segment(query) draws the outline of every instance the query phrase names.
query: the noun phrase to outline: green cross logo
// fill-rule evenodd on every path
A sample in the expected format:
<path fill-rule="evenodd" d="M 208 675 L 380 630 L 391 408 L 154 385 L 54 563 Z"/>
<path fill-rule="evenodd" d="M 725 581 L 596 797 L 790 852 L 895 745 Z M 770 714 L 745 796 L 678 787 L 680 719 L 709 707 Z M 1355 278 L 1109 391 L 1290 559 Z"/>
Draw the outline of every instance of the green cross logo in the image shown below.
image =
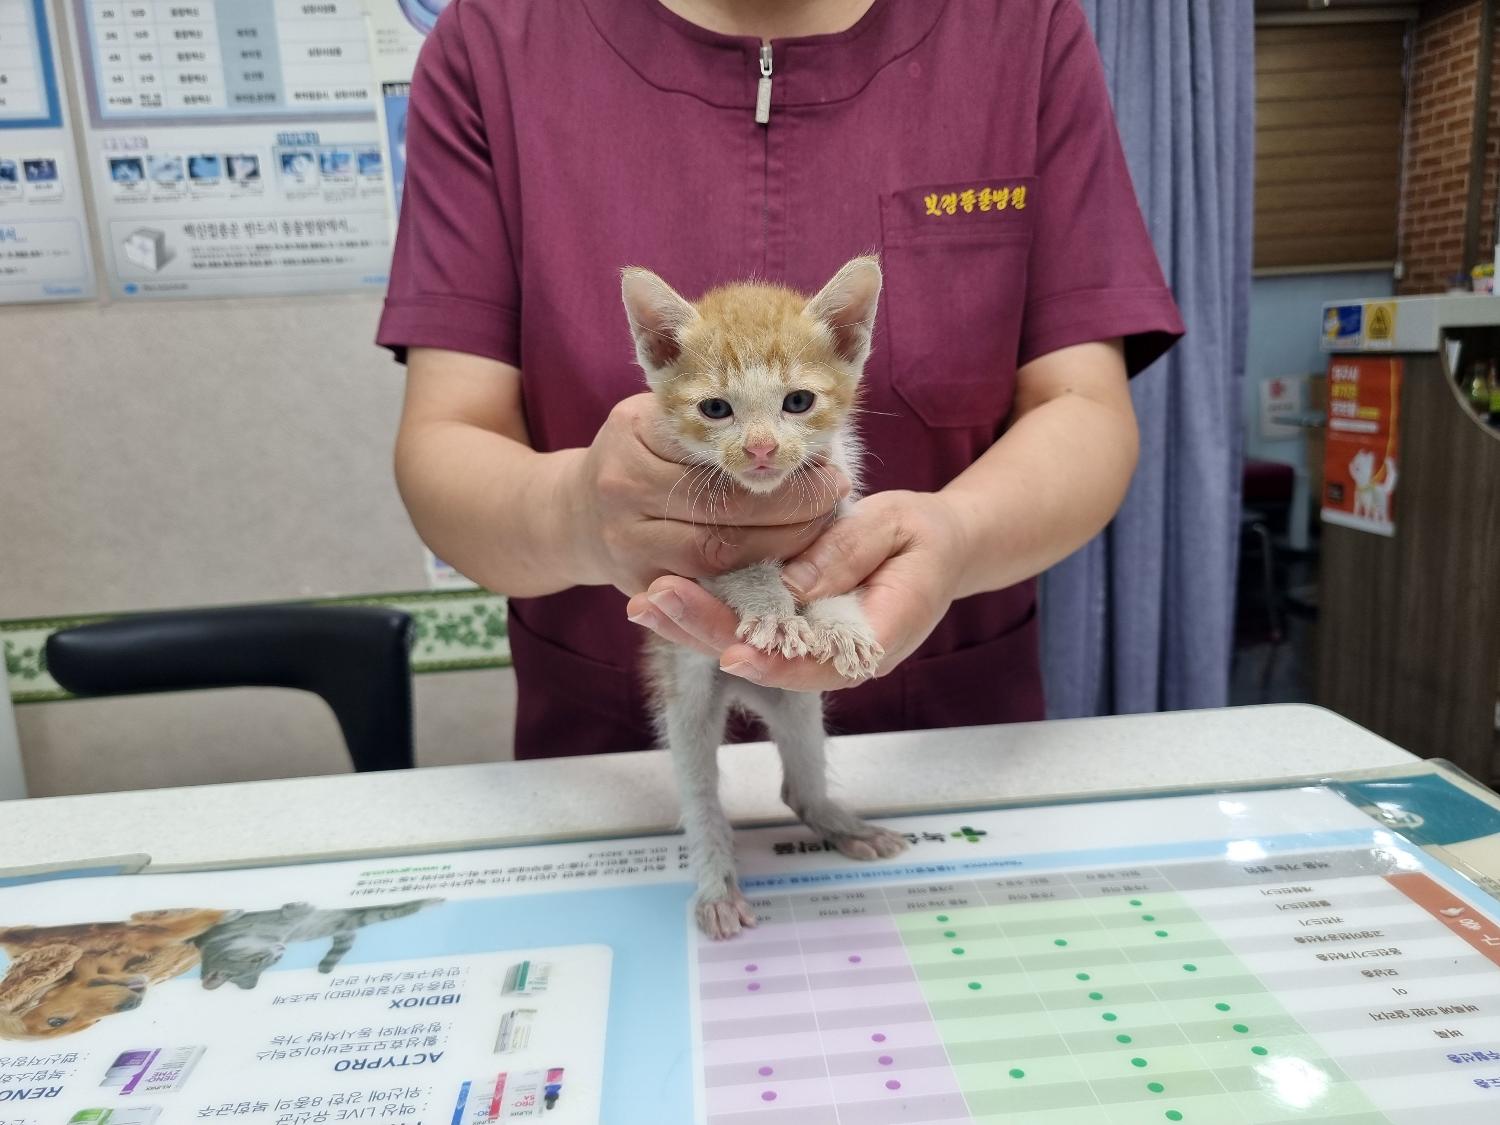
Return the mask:
<path fill-rule="evenodd" d="M 962 838 L 972 844 L 977 844 L 987 833 L 985 830 L 973 828 L 969 826 L 961 826 L 960 830 L 950 834 L 955 838 Z"/>

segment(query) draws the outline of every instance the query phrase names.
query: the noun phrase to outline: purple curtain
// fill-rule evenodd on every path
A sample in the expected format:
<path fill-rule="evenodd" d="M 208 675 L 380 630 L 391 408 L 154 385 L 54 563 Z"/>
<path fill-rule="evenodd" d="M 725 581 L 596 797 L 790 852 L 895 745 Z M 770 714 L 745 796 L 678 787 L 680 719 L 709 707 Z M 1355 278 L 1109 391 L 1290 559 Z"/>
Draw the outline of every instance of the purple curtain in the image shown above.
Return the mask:
<path fill-rule="evenodd" d="M 1253 0 L 1081 0 L 1099 45 L 1134 183 L 1168 281 L 1182 310 L 1188 334 L 1165 358 L 1133 380 L 1132 391 L 1143 437 L 1140 465 L 1121 512 L 1105 532 L 1048 573 L 1042 581 L 1043 663 L 1051 718 L 1220 706 L 1227 702 L 1240 505 L 1240 389 L 1245 365 L 1250 277 L 1253 167 Z"/>

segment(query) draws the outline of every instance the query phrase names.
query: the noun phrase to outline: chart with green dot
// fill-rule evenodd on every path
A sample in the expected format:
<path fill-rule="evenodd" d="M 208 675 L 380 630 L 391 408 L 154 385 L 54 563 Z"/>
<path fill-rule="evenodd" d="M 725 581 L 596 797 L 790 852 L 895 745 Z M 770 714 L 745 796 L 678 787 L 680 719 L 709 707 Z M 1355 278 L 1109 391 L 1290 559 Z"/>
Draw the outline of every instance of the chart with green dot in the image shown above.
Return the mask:
<path fill-rule="evenodd" d="M 1300 790 L 1216 799 L 1189 797 L 1125 803 L 1110 808 L 1103 826 L 1097 805 L 973 814 L 962 825 L 931 816 L 889 823 L 914 843 L 907 855 L 885 865 L 857 865 L 771 828 L 746 835 L 758 852 L 770 840 L 772 857 L 753 861 L 744 881 L 759 924 L 731 942 L 698 941 L 695 971 L 703 1117 L 711 1125 L 1098 1125 L 1328 1123 L 1335 1125 L 1495 1125 L 1500 1110 L 1500 906 L 1332 795 Z"/>

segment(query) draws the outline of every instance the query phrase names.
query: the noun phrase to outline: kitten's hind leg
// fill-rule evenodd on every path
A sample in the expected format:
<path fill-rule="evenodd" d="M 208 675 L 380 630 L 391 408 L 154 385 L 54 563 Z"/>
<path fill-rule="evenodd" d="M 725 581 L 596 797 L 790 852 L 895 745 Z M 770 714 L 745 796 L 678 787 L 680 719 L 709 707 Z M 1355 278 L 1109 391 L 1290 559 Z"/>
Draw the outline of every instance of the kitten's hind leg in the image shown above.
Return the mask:
<path fill-rule="evenodd" d="M 839 675 L 852 680 L 863 680 L 874 676 L 884 652 L 869 625 L 856 593 L 849 593 L 809 603 L 803 612 L 811 628 L 810 653 L 823 663 L 831 661 Z"/>
<path fill-rule="evenodd" d="M 879 826 L 868 824 L 828 794 L 821 696 L 748 685 L 737 689 L 748 704 L 763 718 L 783 763 L 782 799 L 808 827 L 833 843 L 840 852 L 854 859 L 869 860 L 894 856 L 905 850 L 908 842 L 901 836 Z"/>
<path fill-rule="evenodd" d="M 732 829 L 720 805 L 717 751 L 723 736 L 726 711 L 724 677 L 712 660 L 684 649 L 666 655 L 671 670 L 662 677 L 659 721 L 670 751 L 682 809 L 682 819 L 690 860 L 697 884 L 695 911 L 700 930 L 715 941 L 729 938 L 755 923 L 754 913 L 739 890 L 734 862 Z"/>

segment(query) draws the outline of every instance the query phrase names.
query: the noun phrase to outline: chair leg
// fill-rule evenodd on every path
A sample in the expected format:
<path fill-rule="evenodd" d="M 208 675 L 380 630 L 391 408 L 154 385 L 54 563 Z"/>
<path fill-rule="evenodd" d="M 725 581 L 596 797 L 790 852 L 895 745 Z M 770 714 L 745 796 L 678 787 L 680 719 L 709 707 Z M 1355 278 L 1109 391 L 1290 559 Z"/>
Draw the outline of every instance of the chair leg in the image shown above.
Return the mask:
<path fill-rule="evenodd" d="M 1279 641 L 1273 639 L 1267 647 L 1267 653 L 1260 686 L 1262 703 L 1269 703 L 1271 699 L 1271 691 L 1273 674 L 1279 650 Z"/>
<path fill-rule="evenodd" d="M 1266 613 L 1268 648 L 1260 685 L 1262 702 L 1269 702 L 1273 675 L 1280 644 L 1283 639 L 1280 610 L 1275 583 L 1275 559 L 1273 542 L 1268 525 L 1259 519 L 1250 525 L 1250 530 L 1258 541 L 1261 560 L 1262 594 Z"/>
<path fill-rule="evenodd" d="M 1265 523 L 1258 521 L 1251 526 L 1251 530 L 1259 540 L 1262 566 L 1263 595 L 1268 627 L 1268 634 L 1273 645 L 1278 643 L 1282 638 L 1280 614 L 1275 582 L 1275 559 L 1273 543 L 1269 529 Z"/>

